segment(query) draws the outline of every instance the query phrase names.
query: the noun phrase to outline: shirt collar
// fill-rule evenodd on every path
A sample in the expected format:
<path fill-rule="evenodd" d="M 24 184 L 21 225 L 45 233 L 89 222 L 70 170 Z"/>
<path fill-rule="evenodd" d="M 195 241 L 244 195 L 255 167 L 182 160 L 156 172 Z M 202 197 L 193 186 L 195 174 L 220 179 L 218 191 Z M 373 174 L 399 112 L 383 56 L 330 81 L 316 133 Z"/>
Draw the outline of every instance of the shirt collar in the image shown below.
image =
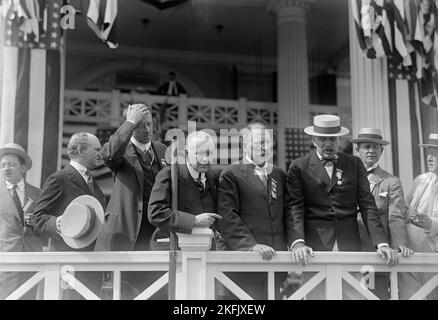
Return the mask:
<path fill-rule="evenodd" d="M 145 144 L 138 141 L 133 137 L 132 136 L 130 141 L 138 148 L 142 151 L 148 150 L 149 152 L 151 149 L 151 141 Z"/>
<path fill-rule="evenodd" d="M 73 160 L 71 160 L 70 163 L 71 166 L 77 170 L 87 183 L 87 181 L 88 177 L 86 173 L 87 173 L 88 169 L 84 166 L 80 164 Z"/>
<path fill-rule="evenodd" d="M 22 179 L 15 185 L 17 185 L 17 189 L 22 192 L 24 192 L 25 186 L 25 184 L 23 179 Z M 9 190 L 12 190 L 14 186 L 14 185 L 10 183 L 7 181 L 5 181 L 6 188 Z"/>
<path fill-rule="evenodd" d="M 255 168 L 257 171 L 261 171 L 266 172 L 266 171 L 268 168 L 268 162 L 265 162 L 264 166 L 262 167 L 258 165 L 251 159 L 250 158 L 247 154 L 246 157 L 247 162 L 255 166 Z"/>
<path fill-rule="evenodd" d="M 186 163 L 188 170 L 191 176 L 194 180 L 197 180 L 199 176 L 199 172 L 194 169 L 190 164 Z M 206 175 L 205 173 L 201 173 L 201 179 L 203 182 L 206 178 L 205 175 Z"/>
<path fill-rule="evenodd" d="M 377 161 L 374 165 L 369 168 L 367 168 L 367 171 L 371 171 L 375 169 L 379 166 L 379 164 Z"/>

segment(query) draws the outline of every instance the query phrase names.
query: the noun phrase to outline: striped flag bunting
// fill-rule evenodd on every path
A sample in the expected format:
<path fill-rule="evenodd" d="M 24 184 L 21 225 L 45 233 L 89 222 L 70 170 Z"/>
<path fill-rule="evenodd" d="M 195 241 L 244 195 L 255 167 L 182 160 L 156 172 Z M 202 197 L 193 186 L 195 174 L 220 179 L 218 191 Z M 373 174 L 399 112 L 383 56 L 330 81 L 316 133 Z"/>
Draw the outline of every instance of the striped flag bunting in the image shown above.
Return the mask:
<path fill-rule="evenodd" d="M 438 9 L 435 1 L 406 0 L 350 0 L 359 46 L 367 57 L 372 59 L 384 57 L 388 57 L 388 69 L 390 79 L 401 79 L 418 82 L 423 104 L 438 107 Z"/>
<path fill-rule="evenodd" d="M 87 15 L 87 21 L 89 26 L 96 35 L 100 39 L 107 44 L 109 48 L 114 49 L 118 47 L 117 32 L 117 28 L 118 4 L 118 0 L 90 0 Z"/>
<path fill-rule="evenodd" d="M 160 10 L 163 10 L 178 6 L 179 6 L 189 1 L 190 0 L 142 0 L 142 1 L 155 7 Z"/>
<path fill-rule="evenodd" d="M 58 166 L 59 134 L 60 130 L 61 75 L 61 50 L 63 46 L 62 33 L 60 24 L 62 0 L 30 0 L 26 1 L 2 1 L 0 9 L 4 33 L 0 38 L 2 72 L 1 76 L 0 145 L 11 142 L 18 143 L 27 150 L 33 161 L 33 169 L 28 173 L 27 180 L 37 186 L 41 185 L 47 176 L 57 170 Z"/>

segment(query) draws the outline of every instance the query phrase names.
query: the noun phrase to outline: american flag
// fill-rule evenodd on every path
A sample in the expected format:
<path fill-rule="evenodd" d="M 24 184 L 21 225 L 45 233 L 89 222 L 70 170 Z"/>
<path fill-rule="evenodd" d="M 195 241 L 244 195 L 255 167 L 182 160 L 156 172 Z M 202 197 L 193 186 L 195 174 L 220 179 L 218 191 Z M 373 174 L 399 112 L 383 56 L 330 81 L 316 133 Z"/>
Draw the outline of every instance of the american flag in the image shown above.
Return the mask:
<path fill-rule="evenodd" d="M 2 0 L 0 9 L 2 14 L 1 19 L 4 34 L 0 36 L 1 89 L 0 130 L 0 145 L 11 142 L 17 143 L 24 147 L 33 160 L 33 166 L 27 175 L 27 181 L 38 186 L 42 184 L 46 177 L 58 169 L 58 160 L 60 156 L 60 118 L 62 113 L 61 88 L 61 50 L 63 50 L 62 29 L 60 23 L 63 0 Z"/>

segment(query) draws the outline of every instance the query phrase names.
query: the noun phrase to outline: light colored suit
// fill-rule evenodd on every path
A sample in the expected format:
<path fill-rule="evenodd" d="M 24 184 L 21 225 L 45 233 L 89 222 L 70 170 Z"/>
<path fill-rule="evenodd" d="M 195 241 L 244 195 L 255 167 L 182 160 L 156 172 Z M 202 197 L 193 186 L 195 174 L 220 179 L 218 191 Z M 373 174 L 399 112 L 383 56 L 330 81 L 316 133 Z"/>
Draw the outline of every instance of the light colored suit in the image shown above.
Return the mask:
<path fill-rule="evenodd" d="M 371 191 L 375 200 L 379 217 L 387 237 L 390 242 L 391 247 L 397 249 L 399 245 L 408 246 L 407 227 L 406 228 L 407 210 L 404 200 L 404 195 L 400 179 L 392 175 L 378 166 L 374 171 L 374 173 L 368 176 Z M 374 292 L 380 299 L 389 299 L 389 274 L 381 273 L 375 273 L 375 288 Z M 359 214 L 358 219 L 362 250 L 364 251 L 375 252 L 375 248 L 372 244 L 371 240 L 360 215 Z"/>
<path fill-rule="evenodd" d="M 14 202 L 10 196 L 3 181 L 0 181 L 0 252 L 29 252 L 42 251 L 45 243 L 44 238 L 35 234 L 32 228 L 23 225 L 22 220 L 16 207 Z M 5 273 L 0 273 L 0 301 L 8 296 L 26 281 L 32 275 L 28 273 L 9 272 Z M 39 197 L 41 190 L 27 183 L 25 185 L 25 199 L 31 198 L 33 203 L 28 212 L 32 212 L 35 204 Z M 31 298 L 29 295 L 25 297 Z"/>
<path fill-rule="evenodd" d="M 370 189 L 374 197 L 381 222 L 392 247 L 396 248 L 401 245 L 406 246 L 408 242 L 407 235 L 406 218 L 407 220 L 407 209 L 404 200 L 404 194 L 400 179 L 390 174 L 379 166 L 375 169 L 374 174 L 369 176 L 370 185 Z M 375 247 L 371 242 L 371 240 L 361 218 L 359 218 L 359 222 L 362 250 L 367 251 L 375 252 Z"/>

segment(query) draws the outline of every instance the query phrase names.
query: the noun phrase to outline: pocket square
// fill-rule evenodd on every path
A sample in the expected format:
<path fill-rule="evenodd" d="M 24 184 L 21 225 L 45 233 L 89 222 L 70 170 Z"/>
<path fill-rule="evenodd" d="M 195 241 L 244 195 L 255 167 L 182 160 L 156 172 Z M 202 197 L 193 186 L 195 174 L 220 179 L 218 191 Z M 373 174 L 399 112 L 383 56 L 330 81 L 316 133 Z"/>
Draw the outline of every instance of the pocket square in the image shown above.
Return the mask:
<path fill-rule="evenodd" d="M 383 192 L 377 195 L 380 197 L 382 197 L 387 198 L 388 196 L 388 192 Z"/>

